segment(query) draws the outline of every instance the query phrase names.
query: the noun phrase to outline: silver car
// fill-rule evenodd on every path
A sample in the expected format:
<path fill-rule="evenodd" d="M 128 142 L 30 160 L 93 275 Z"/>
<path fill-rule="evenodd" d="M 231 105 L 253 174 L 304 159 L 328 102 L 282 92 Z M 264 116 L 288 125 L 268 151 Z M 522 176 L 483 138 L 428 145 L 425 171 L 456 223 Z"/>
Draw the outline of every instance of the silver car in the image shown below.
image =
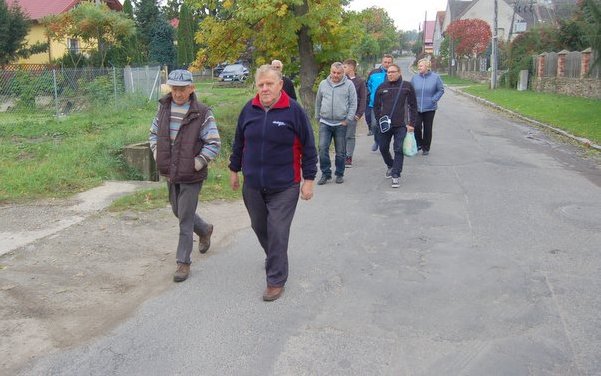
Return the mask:
<path fill-rule="evenodd" d="M 244 66 L 245 65 L 239 64 L 231 64 L 227 65 L 219 75 L 219 81 L 245 81 L 248 77 L 249 73 L 249 69 Z"/>

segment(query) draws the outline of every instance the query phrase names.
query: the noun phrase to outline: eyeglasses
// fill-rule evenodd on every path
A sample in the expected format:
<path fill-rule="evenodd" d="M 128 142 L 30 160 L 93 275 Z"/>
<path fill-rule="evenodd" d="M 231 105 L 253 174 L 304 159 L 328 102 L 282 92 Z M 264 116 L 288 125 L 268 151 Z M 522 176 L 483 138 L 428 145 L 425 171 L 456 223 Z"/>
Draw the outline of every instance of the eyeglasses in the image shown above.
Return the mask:
<path fill-rule="evenodd" d="M 400 71 L 394 70 L 387 70 L 387 73 L 400 73 Z"/>

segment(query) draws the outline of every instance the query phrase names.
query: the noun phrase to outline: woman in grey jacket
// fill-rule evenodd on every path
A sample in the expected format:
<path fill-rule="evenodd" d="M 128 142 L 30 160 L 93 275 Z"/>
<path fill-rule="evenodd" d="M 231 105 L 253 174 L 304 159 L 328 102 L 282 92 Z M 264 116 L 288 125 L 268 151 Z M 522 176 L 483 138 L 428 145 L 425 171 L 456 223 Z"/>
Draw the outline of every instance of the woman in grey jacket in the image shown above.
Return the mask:
<path fill-rule="evenodd" d="M 430 61 L 426 59 L 421 59 L 418 63 L 418 74 L 413 76 L 411 82 L 415 90 L 416 95 L 418 112 L 415 127 L 415 136 L 418 148 L 422 150 L 423 155 L 428 155 L 430 150 L 432 135 L 433 122 L 437 104 L 444 92 L 443 83 L 439 76 L 431 71 Z"/>

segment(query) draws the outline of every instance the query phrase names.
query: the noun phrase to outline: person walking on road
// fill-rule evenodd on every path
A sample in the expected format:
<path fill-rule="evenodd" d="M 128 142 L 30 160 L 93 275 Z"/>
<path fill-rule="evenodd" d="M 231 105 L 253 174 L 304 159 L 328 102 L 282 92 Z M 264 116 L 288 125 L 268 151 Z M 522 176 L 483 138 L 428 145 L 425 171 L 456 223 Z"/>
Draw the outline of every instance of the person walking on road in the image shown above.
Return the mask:
<path fill-rule="evenodd" d="M 196 212 L 201 187 L 208 174 L 208 165 L 219 153 L 221 146 L 220 138 L 215 119 L 210 108 L 199 102 L 196 96 L 191 72 L 184 70 L 174 70 L 169 74 L 167 83 L 170 87 L 170 93 L 159 99 L 159 108 L 151 126 L 149 139 L 151 148 L 159 173 L 167 179 L 170 205 L 174 214 L 179 220 L 179 237 L 176 255 L 177 269 L 173 276 L 174 282 L 182 282 L 189 276 L 193 243 L 193 232 L 199 236 L 199 251 L 204 254 L 209 249 L 213 226 L 201 218 Z"/>
<path fill-rule="evenodd" d="M 255 77 L 257 95 L 244 106 L 238 119 L 230 160 L 230 184 L 233 190 L 239 189 L 240 183 L 238 174 L 241 170 L 245 180 L 242 189 L 243 199 L 251 221 L 251 225 L 266 256 L 265 265 L 267 287 L 263 294 L 263 301 L 272 301 L 278 299 L 281 295 L 288 277 L 288 246 L 290 229 L 299 197 L 304 200 L 310 200 L 313 196 L 313 184 L 317 171 L 317 153 L 311 124 L 304 110 L 282 90 L 283 84 L 281 73 L 269 65 L 263 65 L 257 69 Z"/>
<path fill-rule="evenodd" d="M 379 146 L 380 134 L 377 118 L 373 112 L 376 91 L 381 84 L 386 81 L 387 77 L 386 71 L 393 62 L 393 55 L 385 54 L 382 58 L 380 67 L 373 70 L 368 74 L 366 82 L 369 101 L 366 112 L 366 117 L 369 113 L 370 119 L 367 124 L 371 124 L 371 129 L 373 134 L 374 140 L 371 151 L 376 152 Z"/>
<path fill-rule="evenodd" d="M 444 87 L 441 78 L 435 73 L 431 71 L 431 62 L 427 59 L 421 59 L 418 63 L 418 74 L 412 76 L 411 82 L 415 90 L 417 101 L 417 115 L 415 127 L 415 136 L 418 149 L 422 150 L 423 155 L 428 155 L 430 150 L 432 138 L 433 122 L 438 102 L 444 93 Z"/>
<path fill-rule="evenodd" d="M 356 74 L 357 61 L 353 59 L 348 59 L 343 62 L 344 71 L 347 78 L 354 84 L 357 96 L 357 107 L 354 119 L 347 124 L 346 137 L 346 151 L 345 168 L 352 168 L 353 156 L 355 145 L 357 123 L 364 114 L 366 106 L 366 85 L 364 80 Z"/>
<path fill-rule="evenodd" d="M 295 89 L 293 81 L 289 78 L 283 75 L 283 63 L 279 60 L 274 60 L 271 62 L 271 66 L 275 69 L 281 72 L 282 72 L 283 88 L 283 89 L 289 97 L 295 100 L 297 100 Z"/>
<path fill-rule="evenodd" d="M 387 167 L 385 178 L 392 178 L 392 188 L 399 188 L 400 184 L 400 178 L 403 167 L 404 157 L 402 149 L 403 141 L 407 132 L 413 131 L 416 118 L 416 99 L 414 89 L 410 82 L 402 80 L 401 70 L 399 66 L 395 64 L 391 64 L 387 71 L 387 81 L 380 85 L 375 95 L 374 104 L 374 112 L 378 122 L 388 120 L 390 126 L 389 130 L 380 134 L 380 152 Z M 405 103 L 409 112 L 409 123 L 405 125 Z M 393 159 L 390 152 L 390 141 L 394 139 L 393 145 L 394 157 Z"/>
<path fill-rule="evenodd" d="M 336 183 L 340 184 L 344 182 L 344 178 L 346 151 L 346 130 L 349 123 L 354 121 L 357 107 L 357 95 L 353 83 L 345 76 L 343 64 L 338 61 L 331 65 L 329 77 L 320 82 L 317 92 L 315 106 L 315 116 L 319 123 L 319 157 L 320 169 L 322 174 L 318 184 L 323 185 L 332 179 L 331 164 L 329 153 L 330 144 L 334 139 L 335 153 L 335 167 Z"/>

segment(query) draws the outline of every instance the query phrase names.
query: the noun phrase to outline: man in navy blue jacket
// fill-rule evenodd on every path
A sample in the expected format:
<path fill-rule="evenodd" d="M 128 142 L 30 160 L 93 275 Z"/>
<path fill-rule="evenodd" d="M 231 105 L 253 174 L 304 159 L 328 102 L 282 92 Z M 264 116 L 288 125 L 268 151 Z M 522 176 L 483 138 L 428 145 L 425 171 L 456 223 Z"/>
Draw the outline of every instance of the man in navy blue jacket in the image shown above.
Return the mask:
<path fill-rule="evenodd" d="M 244 106 L 238 120 L 229 166 L 231 188 L 236 190 L 240 187 L 238 171 L 244 174 L 243 199 L 251 220 L 251 225 L 266 255 L 265 263 L 267 287 L 263 295 L 263 300 L 270 301 L 278 299 L 282 294 L 288 275 L 288 259 L 287 252 L 290 228 L 294 215 L 300 192 L 301 199 L 308 200 L 313 197 L 313 184 L 317 171 L 317 154 L 312 127 L 303 109 L 282 90 L 283 84 L 281 72 L 268 65 L 263 65 L 256 71 L 255 80 L 258 94 Z"/>

